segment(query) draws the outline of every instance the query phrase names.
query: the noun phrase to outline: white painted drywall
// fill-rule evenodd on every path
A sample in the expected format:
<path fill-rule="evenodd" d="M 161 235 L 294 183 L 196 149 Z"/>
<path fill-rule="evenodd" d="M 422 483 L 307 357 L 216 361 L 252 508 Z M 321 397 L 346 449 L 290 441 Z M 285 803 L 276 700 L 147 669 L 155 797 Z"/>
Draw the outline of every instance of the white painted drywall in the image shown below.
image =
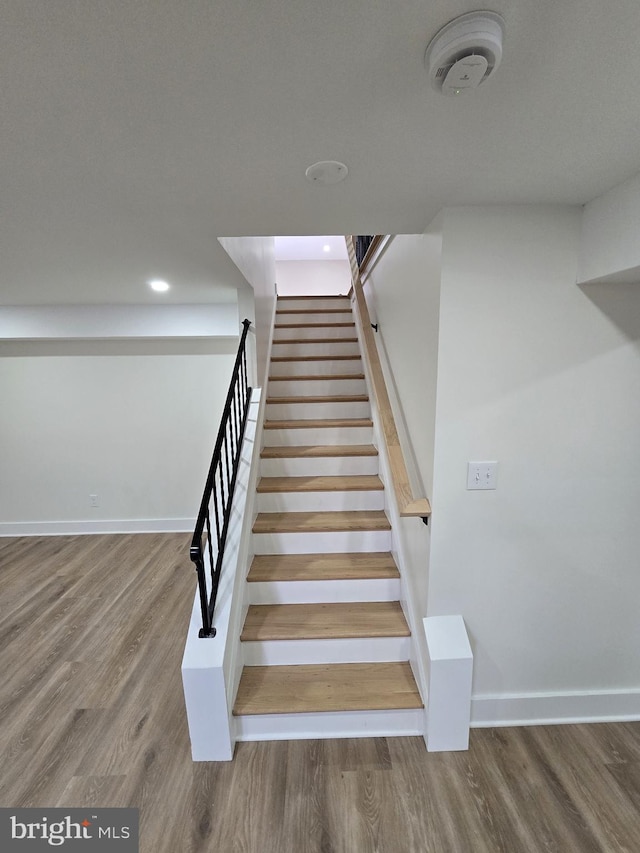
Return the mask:
<path fill-rule="evenodd" d="M 263 387 L 266 382 L 268 363 L 268 352 L 276 295 L 275 242 L 273 237 L 226 237 L 218 239 L 220 243 L 254 290 L 257 372 L 257 382 Z"/>
<path fill-rule="evenodd" d="M 278 294 L 282 296 L 291 296 L 300 294 L 309 295 L 330 295 L 347 294 L 351 286 L 351 274 L 348 260 L 300 260 L 296 261 L 276 261 L 276 273 L 278 288 Z"/>
<path fill-rule="evenodd" d="M 16 340 L 21 339 L 64 339 L 157 338 L 232 337 L 238 334 L 238 306 L 234 303 L 178 305 L 68 305 L 0 306 L 0 339 Z"/>
<path fill-rule="evenodd" d="M 614 714 L 618 695 L 625 701 L 640 685 L 640 622 L 638 618 L 640 529 L 637 518 L 640 501 L 640 289 L 631 285 L 576 285 L 581 208 L 523 207 L 458 208 L 447 211 L 444 220 L 440 314 L 432 532 L 428 615 L 463 614 L 475 652 L 474 695 L 480 703 L 491 699 L 493 720 L 509 718 L 512 697 L 559 696 L 571 691 L 584 696 L 604 690 Z M 498 483 L 496 491 L 466 491 L 466 468 L 468 460 L 498 460 Z M 416 307 L 405 305 L 408 319 Z"/>
<path fill-rule="evenodd" d="M 611 283 L 622 282 L 640 282 L 640 241 L 638 237 L 638 223 L 640 219 L 640 173 L 631 179 L 617 186 L 585 205 L 582 220 L 578 276 L 578 281 L 582 283 L 595 280 L 606 280 Z"/>
<path fill-rule="evenodd" d="M 26 357 L 0 357 L 0 397 L 3 406 L 0 421 L 0 533 L 89 531 L 95 529 L 189 529 L 197 512 L 227 390 L 235 355 L 169 355 Z M 89 494 L 98 494 L 99 508 L 89 507 Z"/>

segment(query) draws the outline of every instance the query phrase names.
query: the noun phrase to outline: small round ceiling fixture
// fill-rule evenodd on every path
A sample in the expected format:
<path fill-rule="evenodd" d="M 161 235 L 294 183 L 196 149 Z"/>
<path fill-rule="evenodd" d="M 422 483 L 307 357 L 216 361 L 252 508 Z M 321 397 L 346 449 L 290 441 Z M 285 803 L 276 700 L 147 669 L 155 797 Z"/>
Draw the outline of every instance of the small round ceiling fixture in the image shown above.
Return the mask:
<path fill-rule="evenodd" d="M 501 16 L 491 11 L 475 11 L 461 16 L 448 23 L 437 33 L 428 46 L 425 55 L 425 61 L 432 87 L 446 95 L 461 95 L 479 87 L 497 70 L 502 58 L 502 45 L 504 33 L 504 22 Z"/>
<path fill-rule="evenodd" d="M 305 176 L 309 182 L 321 185 L 333 185 L 339 183 L 347 177 L 348 169 L 346 165 L 338 161 L 320 161 L 306 168 Z"/>
<path fill-rule="evenodd" d="M 148 282 L 151 289 L 157 292 L 165 292 L 170 289 L 170 285 L 164 280 L 155 279 Z"/>

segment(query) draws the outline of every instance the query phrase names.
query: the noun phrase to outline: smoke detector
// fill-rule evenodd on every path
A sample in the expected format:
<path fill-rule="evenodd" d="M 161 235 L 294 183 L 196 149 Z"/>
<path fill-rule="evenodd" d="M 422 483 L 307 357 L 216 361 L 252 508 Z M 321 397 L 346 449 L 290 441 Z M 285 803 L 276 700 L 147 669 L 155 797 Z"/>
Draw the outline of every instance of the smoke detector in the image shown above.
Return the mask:
<path fill-rule="evenodd" d="M 427 48 L 425 55 L 425 61 L 432 87 L 446 95 L 460 95 L 471 91 L 484 83 L 498 69 L 502 56 L 502 46 L 504 31 L 504 22 L 499 14 L 489 11 L 475 11 L 461 16 L 446 24 L 434 37 Z"/>

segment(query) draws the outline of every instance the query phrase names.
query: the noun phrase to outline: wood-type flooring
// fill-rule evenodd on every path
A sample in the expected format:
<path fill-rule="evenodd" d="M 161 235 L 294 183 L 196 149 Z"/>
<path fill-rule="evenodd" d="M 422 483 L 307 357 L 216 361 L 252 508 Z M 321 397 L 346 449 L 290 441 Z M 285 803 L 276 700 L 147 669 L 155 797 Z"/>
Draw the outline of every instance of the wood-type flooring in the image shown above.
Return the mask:
<path fill-rule="evenodd" d="M 194 591 L 194 575 L 188 556 L 188 538 L 184 533 L 0 539 L 0 806 L 132 806 L 140 808 L 142 853 L 424 853 L 636 853 L 640 848 L 640 723 L 473 730 L 468 753 L 428 754 L 421 738 L 395 738 L 239 743 L 234 762 L 192 764 L 179 670 Z"/>

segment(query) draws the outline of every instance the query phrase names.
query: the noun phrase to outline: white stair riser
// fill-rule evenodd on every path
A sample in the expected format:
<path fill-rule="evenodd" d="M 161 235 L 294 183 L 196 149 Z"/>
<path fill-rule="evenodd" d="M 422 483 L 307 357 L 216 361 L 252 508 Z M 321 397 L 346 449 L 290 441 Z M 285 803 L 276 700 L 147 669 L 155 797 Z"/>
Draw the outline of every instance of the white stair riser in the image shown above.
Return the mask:
<path fill-rule="evenodd" d="M 324 356 L 341 355 L 360 356 L 358 341 L 348 342 L 339 342 L 319 343 L 308 340 L 302 343 L 289 343 L 273 340 L 272 355 L 276 357 Z"/>
<path fill-rule="evenodd" d="M 330 325 L 336 323 L 350 323 L 354 321 L 349 305 L 344 311 L 336 312 L 326 312 L 314 309 L 313 313 L 300 312 L 302 313 L 280 313 L 280 308 L 277 312 L 275 322 L 276 327 L 283 324 L 307 324 Z M 294 309 L 286 308 L 287 312 L 291 311 Z"/>
<path fill-rule="evenodd" d="M 266 420 L 305 420 L 328 419 L 358 419 L 370 417 L 370 405 L 368 400 L 360 402 L 355 401 L 342 402 L 336 401 L 307 403 L 303 402 L 285 403 L 266 403 Z"/>
<path fill-rule="evenodd" d="M 320 553 L 332 553 L 383 552 L 391 550 L 391 531 L 340 531 L 304 533 L 253 533 L 254 553 L 258 555 Z"/>
<path fill-rule="evenodd" d="M 328 379 L 282 379 L 270 378 L 268 385 L 268 396 L 297 396 L 312 395 L 316 396 L 341 395 L 349 395 L 353 394 L 366 395 L 367 391 L 365 380 L 360 378 L 346 379 L 342 378 Z"/>
<path fill-rule="evenodd" d="M 379 463 L 377 456 L 358 456 L 354 457 L 327 457 L 262 459 L 260 465 L 261 475 L 269 477 L 298 476 L 335 476 L 370 475 L 378 473 Z"/>
<path fill-rule="evenodd" d="M 356 336 L 355 326 L 351 325 L 345 326 L 326 326 L 322 325 L 293 327 L 276 325 L 274 328 L 274 341 L 278 341 L 296 339 L 310 340 L 332 338 L 332 339 L 351 338 Z"/>
<path fill-rule="evenodd" d="M 425 710 L 421 708 L 389 711 L 363 711 L 270 715 L 244 715 L 235 718 L 236 738 L 239 741 L 345 738 L 352 737 L 415 736 L 424 734 L 425 720 Z"/>
<path fill-rule="evenodd" d="M 245 666 L 268 666 L 318 664 L 394 662 L 408 660 L 410 648 L 409 637 L 370 637 L 353 639 L 299 640 L 292 641 L 286 640 L 242 643 L 242 650 Z"/>
<path fill-rule="evenodd" d="M 334 297 L 328 296 L 323 299 L 306 299 L 302 297 L 295 300 L 278 300 L 277 306 L 277 310 L 300 310 L 323 311 L 329 309 L 342 309 L 346 311 L 351 310 L 351 300 L 347 297 Z"/>
<path fill-rule="evenodd" d="M 345 603 L 367 601 L 396 601 L 400 599 L 400 578 L 374 578 L 359 579 L 303 581 L 288 581 L 254 582 L 248 583 L 247 587 L 250 604 L 297 604 L 325 602 Z"/>
<path fill-rule="evenodd" d="M 373 491 L 340 491 L 257 493 L 257 507 L 259 512 L 304 512 L 349 511 L 380 510 L 384 509 L 384 491 L 380 489 Z"/>
<path fill-rule="evenodd" d="M 369 426 L 363 427 L 329 427 L 264 429 L 264 446 L 295 446 L 341 444 L 368 444 L 372 443 L 373 428 Z"/>
<path fill-rule="evenodd" d="M 362 360 L 358 356 L 353 358 L 336 360 L 332 359 L 313 361 L 271 362 L 270 371 L 271 376 L 293 377 L 297 376 L 338 374 L 349 373 L 363 373 Z"/>

